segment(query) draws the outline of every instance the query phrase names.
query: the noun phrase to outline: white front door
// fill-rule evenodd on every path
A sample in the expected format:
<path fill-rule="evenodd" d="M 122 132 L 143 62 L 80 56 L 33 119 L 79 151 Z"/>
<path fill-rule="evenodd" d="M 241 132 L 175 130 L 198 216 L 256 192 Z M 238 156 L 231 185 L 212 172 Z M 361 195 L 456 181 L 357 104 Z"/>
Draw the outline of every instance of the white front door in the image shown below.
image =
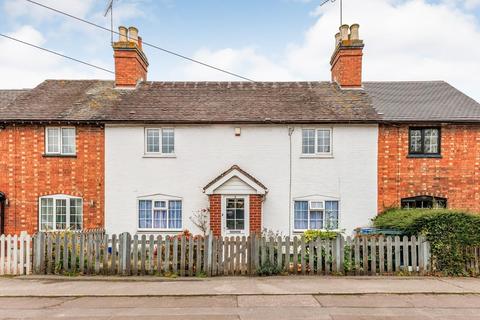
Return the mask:
<path fill-rule="evenodd" d="M 249 197 L 245 195 L 224 195 L 222 198 L 222 236 L 232 236 L 236 235 L 243 236 L 243 235 L 248 236 L 249 232 Z"/>

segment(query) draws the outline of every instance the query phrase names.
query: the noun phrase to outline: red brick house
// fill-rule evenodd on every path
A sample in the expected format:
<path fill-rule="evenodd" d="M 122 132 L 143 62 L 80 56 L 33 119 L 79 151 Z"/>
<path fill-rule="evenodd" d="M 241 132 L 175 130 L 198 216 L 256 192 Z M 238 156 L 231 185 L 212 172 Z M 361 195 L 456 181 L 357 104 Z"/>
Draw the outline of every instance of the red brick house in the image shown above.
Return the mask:
<path fill-rule="evenodd" d="M 0 120 L 0 169 L 1 233 L 11 234 L 25 231 L 33 233 L 39 230 L 80 229 L 100 228 L 104 226 L 104 135 L 103 124 L 89 119 L 97 116 L 98 102 L 93 97 L 79 108 L 79 100 L 85 98 L 84 92 L 90 90 L 98 92 L 104 90 L 104 83 L 97 81 L 46 81 L 32 90 L 16 91 L 0 90 L 0 112 L 2 116 Z M 102 98 L 103 105 L 108 100 L 105 94 Z"/>
<path fill-rule="evenodd" d="M 480 212 L 480 105 L 470 98 L 448 84 L 440 81 L 424 82 L 365 83 L 365 88 L 369 93 L 376 109 L 382 116 L 383 120 L 379 127 L 378 164 L 378 211 L 394 207 L 415 208 L 436 206 Z"/>

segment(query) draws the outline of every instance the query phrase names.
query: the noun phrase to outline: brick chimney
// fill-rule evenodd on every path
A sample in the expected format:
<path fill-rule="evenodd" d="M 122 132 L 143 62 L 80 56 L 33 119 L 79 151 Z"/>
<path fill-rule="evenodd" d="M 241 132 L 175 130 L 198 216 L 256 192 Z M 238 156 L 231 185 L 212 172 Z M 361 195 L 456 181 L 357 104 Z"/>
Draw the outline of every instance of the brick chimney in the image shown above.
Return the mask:
<path fill-rule="evenodd" d="M 349 27 L 348 25 L 342 25 L 340 28 L 340 32 L 335 35 L 335 50 L 330 61 L 331 67 L 332 81 L 337 83 L 341 88 L 352 89 L 362 88 L 362 60 L 364 44 L 362 40 L 359 39 L 359 24 L 354 24 Z"/>
<path fill-rule="evenodd" d="M 119 26 L 119 41 L 113 43 L 115 66 L 115 87 L 134 88 L 141 81 L 146 81 L 147 79 L 148 60 L 142 49 L 142 39 L 138 35 L 138 29 L 134 27 L 127 28 L 123 26 Z"/>

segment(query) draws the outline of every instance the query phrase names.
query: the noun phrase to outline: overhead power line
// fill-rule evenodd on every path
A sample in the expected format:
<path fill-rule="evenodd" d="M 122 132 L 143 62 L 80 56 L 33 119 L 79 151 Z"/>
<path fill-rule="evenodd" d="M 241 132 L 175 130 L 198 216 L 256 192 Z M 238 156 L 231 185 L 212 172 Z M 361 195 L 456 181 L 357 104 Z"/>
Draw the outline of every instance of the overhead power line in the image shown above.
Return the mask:
<path fill-rule="evenodd" d="M 24 41 L 7 35 L 3 34 L 0 33 L 0 36 L 20 43 L 40 50 L 45 51 L 52 54 L 71 60 L 97 69 L 113 74 L 114 74 L 114 72 L 110 70 L 104 68 L 72 57 L 53 51 Z"/>
<path fill-rule="evenodd" d="M 142 41 L 142 44 L 175 56 L 201 65 L 215 70 L 247 81 L 254 82 L 254 80 L 248 78 L 232 72 L 226 70 L 189 57 L 173 51 L 167 49 L 144 41 Z M 24 0 L 36 5 L 55 12 L 90 25 L 101 29 L 105 31 L 119 35 L 119 32 L 116 31 L 87 20 L 54 8 L 32 0 Z"/>

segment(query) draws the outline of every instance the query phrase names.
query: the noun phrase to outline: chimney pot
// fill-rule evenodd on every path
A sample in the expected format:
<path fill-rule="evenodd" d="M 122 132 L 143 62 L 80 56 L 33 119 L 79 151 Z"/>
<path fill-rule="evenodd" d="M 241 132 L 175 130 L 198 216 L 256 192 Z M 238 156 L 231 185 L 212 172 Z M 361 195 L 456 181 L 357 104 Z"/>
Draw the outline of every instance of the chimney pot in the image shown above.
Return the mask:
<path fill-rule="evenodd" d="M 123 26 L 120 26 L 119 29 L 119 42 L 127 42 L 127 38 L 128 32 L 127 28 Z"/>
<path fill-rule="evenodd" d="M 350 28 L 350 40 L 359 40 L 359 24 L 352 24 Z"/>
<path fill-rule="evenodd" d="M 345 24 L 340 27 L 341 40 L 344 41 L 348 41 L 349 39 L 349 25 L 348 25 Z"/>
<path fill-rule="evenodd" d="M 336 47 L 340 44 L 341 40 L 341 34 L 339 33 L 338 32 L 335 36 L 335 47 Z"/>
<path fill-rule="evenodd" d="M 129 40 L 129 41 L 135 43 L 138 47 L 138 29 L 135 27 L 132 26 L 128 28 Z"/>

